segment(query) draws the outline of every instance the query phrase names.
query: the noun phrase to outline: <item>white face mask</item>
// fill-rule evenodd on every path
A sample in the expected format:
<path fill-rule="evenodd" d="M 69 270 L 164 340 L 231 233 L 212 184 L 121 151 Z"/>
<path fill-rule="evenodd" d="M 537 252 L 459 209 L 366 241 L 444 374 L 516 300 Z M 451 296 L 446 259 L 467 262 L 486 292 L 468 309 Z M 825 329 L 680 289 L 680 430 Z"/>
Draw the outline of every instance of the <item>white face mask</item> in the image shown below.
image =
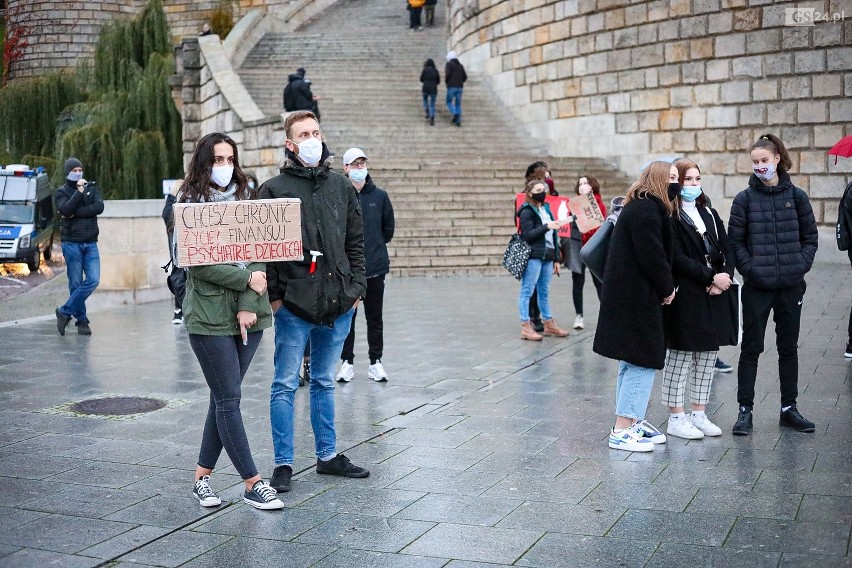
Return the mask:
<path fill-rule="evenodd" d="M 586 195 L 592 192 L 593 190 L 590 184 L 581 184 L 578 189 L 579 193 L 582 195 Z"/>
<path fill-rule="evenodd" d="M 233 177 L 234 167 L 226 165 L 222 166 L 213 167 L 210 178 L 211 182 L 220 187 L 226 188 L 230 183 Z"/>
<path fill-rule="evenodd" d="M 318 138 L 312 137 L 296 145 L 298 148 L 298 157 L 307 165 L 317 165 L 322 156 L 322 143 Z"/>
<path fill-rule="evenodd" d="M 361 183 L 365 181 L 368 174 L 367 168 L 354 168 L 350 167 L 349 172 L 349 177 L 353 182 L 357 183 Z"/>
<path fill-rule="evenodd" d="M 73 172 L 69 172 L 67 176 L 67 180 L 73 182 L 77 182 L 81 180 L 83 176 L 83 172 L 75 172 L 71 171 Z"/>

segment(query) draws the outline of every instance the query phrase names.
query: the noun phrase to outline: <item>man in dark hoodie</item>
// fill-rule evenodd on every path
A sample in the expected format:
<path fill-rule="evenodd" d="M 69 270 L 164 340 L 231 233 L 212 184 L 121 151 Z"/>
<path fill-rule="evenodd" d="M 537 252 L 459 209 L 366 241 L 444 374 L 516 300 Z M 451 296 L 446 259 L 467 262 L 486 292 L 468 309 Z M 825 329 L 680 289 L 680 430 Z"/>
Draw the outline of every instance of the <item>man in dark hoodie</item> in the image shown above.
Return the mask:
<path fill-rule="evenodd" d="M 310 394 L 311 422 L 315 439 L 316 473 L 355 478 L 366 478 L 370 472 L 353 464 L 342 454 L 337 454 L 334 418 L 334 368 L 345 339 L 349 332 L 354 311 L 366 291 L 363 224 L 358 198 L 350 180 L 330 169 L 330 154 L 324 142 L 315 115 L 308 111 L 295 111 L 285 118 L 285 158 L 279 174 L 264 183 L 259 191 L 259 198 L 297 198 L 301 200 L 301 222 L 304 261 L 267 263 L 267 284 L 274 317 L 275 334 L 274 375 L 271 391 L 270 410 L 275 466 L 270 485 L 279 492 L 290 491 L 294 450 L 294 401 L 306 342 L 310 339 L 311 353 Z"/>
<path fill-rule="evenodd" d="M 66 160 L 64 167 L 66 178 L 65 184 L 57 189 L 55 195 L 56 207 L 60 215 L 60 231 L 63 253 L 66 264 L 70 296 L 66 303 L 55 310 L 58 333 L 64 336 L 66 327 L 72 318 L 76 319 L 76 326 L 80 335 L 92 335 L 86 312 L 85 300 L 92 294 L 99 284 L 100 264 L 97 242 L 99 233 L 97 217 L 104 209 L 103 200 L 95 184 L 88 184 L 83 177 L 83 165 L 78 159 L 71 157 Z"/>
<path fill-rule="evenodd" d="M 295 73 L 288 76 L 288 83 L 283 92 L 283 103 L 285 112 L 290 112 L 302 110 L 313 111 L 316 97 L 312 93 L 309 82 L 304 79 L 305 75 L 305 68 L 299 68 Z"/>
<path fill-rule="evenodd" d="M 464 67 L 458 59 L 455 51 L 449 51 L 446 57 L 447 61 L 445 68 L 445 81 L 447 89 L 446 98 L 446 103 L 449 110 L 453 116 L 452 123 L 460 127 L 462 118 L 462 112 L 461 101 L 464 82 L 468 79 Z"/>
<path fill-rule="evenodd" d="M 392 206 L 387 193 L 374 184 L 367 170 L 367 156 L 360 148 L 350 148 L 343 155 L 344 170 L 357 193 L 363 216 L 365 259 L 367 284 L 364 300 L 364 312 L 366 317 L 370 364 L 368 370 L 368 377 L 377 382 L 387 381 L 388 377 L 381 362 L 383 351 L 383 322 L 382 318 L 385 277 L 389 270 L 389 258 L 387 246 L 394 234 L 394 215 Z M 349 332 L 340 355 L 342 362 L 336 377 L 338 382 L 350 382 L 354 377 L 354 350 L 356 309 Z"/>

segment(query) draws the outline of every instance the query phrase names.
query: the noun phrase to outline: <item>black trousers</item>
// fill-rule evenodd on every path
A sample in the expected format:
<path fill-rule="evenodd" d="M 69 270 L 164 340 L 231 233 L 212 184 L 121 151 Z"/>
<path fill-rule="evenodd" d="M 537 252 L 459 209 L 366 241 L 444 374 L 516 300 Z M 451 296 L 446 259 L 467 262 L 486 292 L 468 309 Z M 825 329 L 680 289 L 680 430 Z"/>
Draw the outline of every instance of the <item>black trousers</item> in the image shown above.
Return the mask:
<path fill-rule="evenodd" d="M 585 280 L 586 266 L 582 264 L 582 272 L 578 273 L 572 272 L 572 290 L 573 302 L 576 314 L 580 315 L 584 315 L 583 300 L 583 291 Z M 602 283 L 597 277 L 590 273 L 597 293 L 599 301 L 601 296 Z"/>
<path fill-rule="evenodd" d="M 382 358 L 383 350 L 383 321 L 382 317 L 383 307 L 383 300 L 385 285 L 385 274 L 367 279 L 367 285 L 366 294 L 362 302 L 366 319 L 367 327 L 368 353 L 371 365 Z M 355 324 L 357 313 L 357 308 L 352 319 L 351 328 L 342 348 L 341 359 L 351 364 L 354 362 Z"/>
<path fill-rule="evenodd" d="M 256 476 L 258 472 L 252 457 L 240 410 L 241 384 L 262 337 L 262 331 L 247 333 L 248 345 L 244 346 L 240 336 L 214 336 L 189 334 L 190 345 L 195 353 L 210 390 L 210 402 L 203 432 L 197 465 L 209 469 L 214 469 L 223 448 L 243 480 Z"/>
<path fill-rule="evenodd" d="M 796 403 L 798 392 L 798 343 L 803 297 L 807 286 L 803 280 L 800 284 L 780 290 L 766 290 L 753 287 L 745 284 L 742 289 L 743 332 L 741 352 L 738 367 L 738 384 L 737 401 L 742 406 L 753 407 L 755 392 L 754 393 L 759 357 L 764 349 L 764 339 L 770 311 L 772 312 L 776 328 L 776 344 L 779 357 L 778 366 L 782 408 Z"/>
<path fill-rule="evenodd" d="M 530 321 L 536 323 L 541 323 L 541 315 L 540 311 L 538 307 L 537 294 L 537 290 L 534 290 L 529 302 L 529 307 Z"/>
<path fill-rule="evenodd" d="M 414 29 L 418 28 L 422 26 L 421 19 L 422 7 L 418 8 L 409 8 L 410 20 L 410 29 Z"/>

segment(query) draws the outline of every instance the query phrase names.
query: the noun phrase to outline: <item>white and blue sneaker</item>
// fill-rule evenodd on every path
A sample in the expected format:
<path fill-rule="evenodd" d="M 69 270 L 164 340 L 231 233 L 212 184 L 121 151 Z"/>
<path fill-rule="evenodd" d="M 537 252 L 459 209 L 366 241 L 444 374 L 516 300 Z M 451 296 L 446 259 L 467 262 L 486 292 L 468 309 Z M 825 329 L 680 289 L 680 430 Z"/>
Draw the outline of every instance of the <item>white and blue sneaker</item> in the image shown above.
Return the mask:
<path fill-rule="evenodd" d="M 635 423 L 632 427 L 634 431 L 645 439 L 650 441 L 654 444 L 662 444 L 666 442 L 666 436 L 650 423 L 646 420 L 642 420 Z"/>
<path fill-rule="evenodd" d="M 626 428 L 616 432 L 613 427 L 608 438 L 608 444 L 609 448 L 636 452 L 644 452 L 653 451 L 655 445 L 649 440 L 644 438 L 632 428 Z"/>

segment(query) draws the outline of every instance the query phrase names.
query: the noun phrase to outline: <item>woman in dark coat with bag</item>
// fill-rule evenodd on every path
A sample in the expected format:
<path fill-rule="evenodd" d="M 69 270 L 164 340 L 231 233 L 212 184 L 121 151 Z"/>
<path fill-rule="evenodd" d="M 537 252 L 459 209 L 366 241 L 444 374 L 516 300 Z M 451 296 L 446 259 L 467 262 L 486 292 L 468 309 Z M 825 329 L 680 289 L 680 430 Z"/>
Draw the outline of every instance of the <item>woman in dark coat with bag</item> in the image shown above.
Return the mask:
<path fill-rule="evenodd" d="M 670 409 L 667 434 L 686 439 L 700 439 L 706 436 L 721 436 L 722 430 L 710 421 L 705 412 L 710 393 L 716 358 L 720 345 L 736 344 L 736 334 L 731 331 L 738 324 L 731 315 L 729 294 L 736 294 L 736 287 L 731 288 L 734 266 L 734 258 L 724 225 L 717 212 L 709 206 L 700 186 L 701 175 L 698 166 L 690 160 L 682 159 L 675 162 L 682 188 L 678 198 L 679 214 L 672 220 L 674 248 L 673 272 L 678 294 L 666 311 L 668 353 L 662 381 L 662 402 Z M 685 387 L 689 382 L 692 413 L 687 416 L 684 412 Z"/>
<path fill-rule="evenodd" d="M 669 162 L 655 161 L 645 168 L 630 189 L 611 237 L 603 282 L 601 306 L 593 350 L 600 355 L 620 361 L 616 389 L 616 421 L 608 439 L 609 448 L 631 451 L 652 451 L 655 443 L 664 443 L 667 437 L 644 419 L 656 371 L 664 367 L 666 348 L 662 305 L 671 303 L 676 296 L 671 266 L 673 256 L 671 218 L 676 209 L 675 198 L 680 191 L 677 169 Z"/>

